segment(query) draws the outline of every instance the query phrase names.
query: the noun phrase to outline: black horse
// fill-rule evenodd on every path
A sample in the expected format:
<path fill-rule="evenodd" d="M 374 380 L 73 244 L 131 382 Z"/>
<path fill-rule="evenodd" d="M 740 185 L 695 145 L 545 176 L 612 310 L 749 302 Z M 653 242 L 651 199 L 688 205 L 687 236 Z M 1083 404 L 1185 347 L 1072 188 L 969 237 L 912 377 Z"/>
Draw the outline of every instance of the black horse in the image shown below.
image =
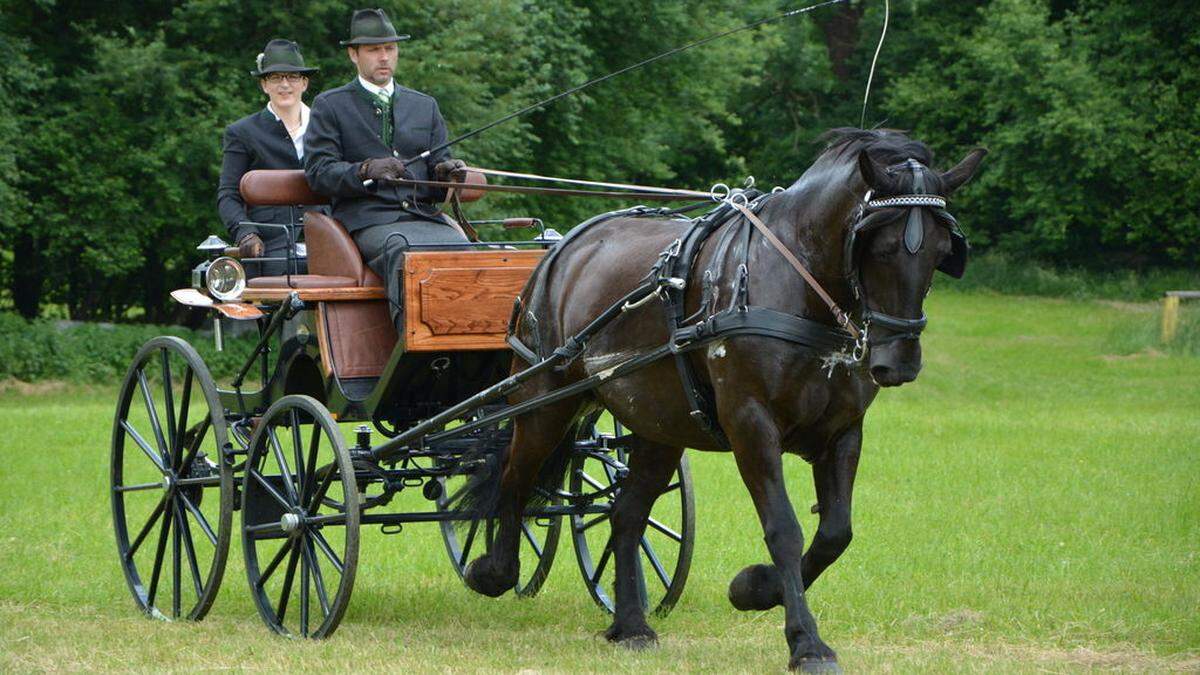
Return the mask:
<path fill-rule="evenodd" d="M 854 308 L 859 321 L 869 326 L 869 351 L 862 360 L 819 354 L 786 341 L 757 335 L 735 335 L 688 354 L 700 385 L 711 394 L 718 432 L 708 431 L 691 411 L 674 364 L 667 358 L 594 390 L 518 416 L 497 487 L 498 535 L 490 553 L 472 562 L 464 575 L 471 589 L 497 597 L 517 582 L 521 514 L 540 480 L 561 484 L 562 457 L 569 452 L 578 422 L 602 406 L 633 433 L 629 472 L 612 512 L 616 610 L 607 638 L 633 647 L 654 642 L 636 587 L 637 548 L 655 499 L 665 489 L 685 447 L 706 451 L 731 450 L 760 518 L 772 564 L 747 566 L 730 582 L 729 599 L 739 609 L 785 608 L 785 633 L 794 669 L 836 668 L 836 653 L 821 640 L 804 591 L 851 541 L 851 495 L 862 442 L 862 419 L 880 387 L 912 382 L 921 368 L 920 330 L 924 327 L 923 302 L 937 268 L 959 276 L 965 264 L 966 241 L 943 208 L 892 197 L 918 194 L 947 197 L 971 177 L 986 152 L 976 149 L 948 173 L 931 172 L 932 152 L 924 145 L 892 130 L 837 129 L 826 134 L 823 154 L 790 188 L 764 198 L 759 217 L 843 308 Z M 630 291 L 689 225 L 680 219 L 616 218 L 583 229 L 535 272 L 522 294 L 525 305 L 513 332 L 524 344 L 559 345 Z M 741 294 L 748 303 L 835 326 L 831 310 L 759 232 L 726 236 L 724 229 L 751 230 L 741 216 L 730 219 L 702 245 L 685 296 L 686 314 L 703 314 Z M 588 341 L 581 358 L 531 379 L 513 402 L 570 384 L 665 343 L 670 334 L 657 300 L 623 314 Z M 802 530 L 788 499 L 781 466 L 782 452 L 796 453 L 812 465 L 820 519 L 811 547 L 804 553 Z"/>

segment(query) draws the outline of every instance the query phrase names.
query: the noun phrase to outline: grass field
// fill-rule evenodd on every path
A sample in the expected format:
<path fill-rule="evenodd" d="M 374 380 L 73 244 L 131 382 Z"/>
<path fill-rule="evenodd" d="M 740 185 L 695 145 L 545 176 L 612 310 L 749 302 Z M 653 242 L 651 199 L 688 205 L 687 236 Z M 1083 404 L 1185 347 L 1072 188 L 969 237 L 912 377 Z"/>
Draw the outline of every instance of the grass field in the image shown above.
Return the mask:
<path fill-rule="evenodd" d="M 809 593 L 825 639 L 838 651 L 847 672 L 1066 671 L 1083 669 L 1200 670 L 1200 359 L 1145 349 L 1136 336 L 1155 321 L 1153 306 L 940 292 L 930 297 L 925 371 L 916 383 L 884 392 L 868 415 L 865 446 L 855 497 L 855 543 Z M 137 615 L 117 564 L 107 494 L 107 468 L 114 388 L 7 387 L 0 400 L 0 670 L 128 670 L 643 671 L 780 672 L 787 663 L 780 610 L 740 614 L 725 601 L 726 584 L 742 566 L 767 560 L 758 523 L 729 456 L 692 454 L 698 505 L 696 554 L 687 590 L 672 616 L 653 621 L 661 646 L 636 654 L 612 648 L 597 636 L 609 623 L 584 592 L 566 537 L 545 590 L 532 600 L 482 598 L 467 591 L 450 568 L 435 525 L 412 525 L 396 537 L 366 528 L 354 598 L 339 632 L 327 642 L 306 643 L 274 637 L 262 626 L 248 596 L 240 549 L 234 545 L 221 596 L 202 624 L 155 622 Z M 811 481 L 802 461 L 788 461 L 791 493 L 809 536 L 815 527 Z"/>

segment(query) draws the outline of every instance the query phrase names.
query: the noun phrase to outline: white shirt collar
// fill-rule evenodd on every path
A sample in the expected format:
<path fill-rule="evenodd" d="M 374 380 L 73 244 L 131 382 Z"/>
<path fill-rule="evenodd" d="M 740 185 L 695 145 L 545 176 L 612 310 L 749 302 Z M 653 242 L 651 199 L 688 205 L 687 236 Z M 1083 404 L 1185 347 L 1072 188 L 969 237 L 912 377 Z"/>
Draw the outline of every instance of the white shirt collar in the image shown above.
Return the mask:
<path fill-rule="evenodd" d="M 300 104 L 300 113 L 301 123 L 296 135 L 291 138 L 298 159 L 303 159 L 304 151 L 304 146 L 303 141 L 310 118 L 310 108 L 301 101 Z M 274 110 L 270 102 L 268 102 L 267 109 L 276 120 L 282 122 L 281 118 Z"/>
<path fill-rule="evenodd" d="M 370 82 L 360 75 L 358 77 L 360 85 L 364 87 L 369 92 L 375 94 L 381 94 L 390 98 L 393 94 L 394 90 L 394 81 L 390 79 L 386 85 L 381 87 Z"/>

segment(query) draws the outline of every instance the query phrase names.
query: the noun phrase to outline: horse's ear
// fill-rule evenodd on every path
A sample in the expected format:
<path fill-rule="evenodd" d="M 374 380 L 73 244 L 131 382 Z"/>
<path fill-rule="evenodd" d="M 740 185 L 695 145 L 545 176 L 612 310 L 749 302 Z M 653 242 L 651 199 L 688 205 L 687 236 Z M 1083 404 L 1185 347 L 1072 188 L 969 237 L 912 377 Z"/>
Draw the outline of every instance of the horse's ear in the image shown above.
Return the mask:
<path fill-rule="evenodd" d="M 891 183 L 886 177 L 886 169 L 878 165 L 870 158 L 869 153 L 865 150 L 861 150 L 858 155 L 858 164 L 861 175 L 868 188 L 878 193 L 886 193 L 890 194 L 889 188 Z"/>
<path fill-rule="evenodd" d="M 960 163 L 940 176 L 943 182 L 945 196 L 951 194 L 968 181 L 976 172 L 983 158 L 989 153 L 985 148 L 977 148 L 970 151 Z"/>

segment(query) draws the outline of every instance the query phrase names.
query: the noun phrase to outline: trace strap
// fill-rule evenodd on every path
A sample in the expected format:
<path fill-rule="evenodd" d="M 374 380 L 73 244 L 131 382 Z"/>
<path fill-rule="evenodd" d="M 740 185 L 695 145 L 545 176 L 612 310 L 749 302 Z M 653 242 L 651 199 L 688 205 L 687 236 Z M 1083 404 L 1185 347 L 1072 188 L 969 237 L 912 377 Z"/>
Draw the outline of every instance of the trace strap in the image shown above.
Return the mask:
<path fill-rule="evenodd" d="M 838 324 L 850 333 L 857 341 L 861 336 L 862 332 L 855 324 L 848 314 L 843 310 L 823 288 L 816 279 L 767 226 L 744 204 L 739 201 L 729 200 L 730 204 L 745 216 L 773 247 L 783 256 L 825 303 L 829 308 Z"/>

